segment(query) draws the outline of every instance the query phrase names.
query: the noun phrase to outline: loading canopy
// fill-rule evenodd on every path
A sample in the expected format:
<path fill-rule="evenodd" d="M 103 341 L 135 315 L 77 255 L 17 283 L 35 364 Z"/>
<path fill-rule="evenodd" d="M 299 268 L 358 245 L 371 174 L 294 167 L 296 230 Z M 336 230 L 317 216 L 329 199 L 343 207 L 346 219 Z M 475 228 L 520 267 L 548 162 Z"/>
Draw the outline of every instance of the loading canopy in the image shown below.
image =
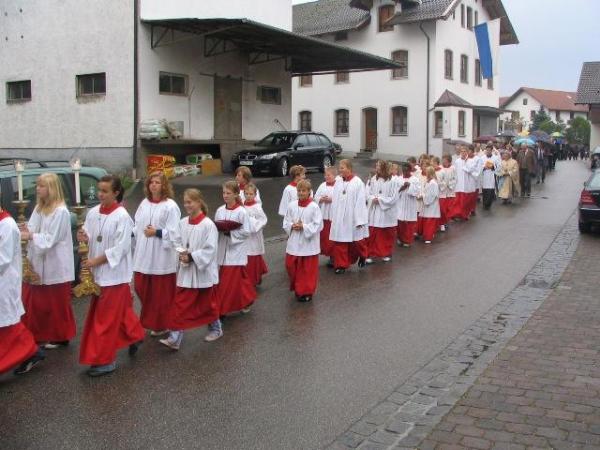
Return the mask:
<path fill-rule="evenodd" d="M 204 37 L 204 57 L 210 57 L 225 53 L 238 51 L 248 54 L 248 64 L 253 65 L 282 59 L 286 61 L 286 69 L 294 75 L 321 74 L 339 72 L 355 72 L 401 68 L 404 65 L 388 59 L 345 47 L 319 39 L 302 35 L 245 19 L 187 19 L 145 20 L 141 21 L 151 26 L 152 48 L 158 46 L 170 30 L 195 34 Z"/>

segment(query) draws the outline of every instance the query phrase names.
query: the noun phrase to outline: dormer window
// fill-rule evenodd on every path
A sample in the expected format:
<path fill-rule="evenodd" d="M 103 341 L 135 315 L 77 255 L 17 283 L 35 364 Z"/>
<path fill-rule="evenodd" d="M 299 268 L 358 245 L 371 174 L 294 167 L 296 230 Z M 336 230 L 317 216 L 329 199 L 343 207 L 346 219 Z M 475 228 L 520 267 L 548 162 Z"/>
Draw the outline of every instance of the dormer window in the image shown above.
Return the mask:
<path fill-rule="evenodd" d="M 393 25 L 388 25 L 387 23 L 393 16 L 395 12 L 395 8 L 394 5 L 384 5 L 379 8 L 378 13 L 378 31 L 381 32 L 393 31 L 394 27 Z"/>

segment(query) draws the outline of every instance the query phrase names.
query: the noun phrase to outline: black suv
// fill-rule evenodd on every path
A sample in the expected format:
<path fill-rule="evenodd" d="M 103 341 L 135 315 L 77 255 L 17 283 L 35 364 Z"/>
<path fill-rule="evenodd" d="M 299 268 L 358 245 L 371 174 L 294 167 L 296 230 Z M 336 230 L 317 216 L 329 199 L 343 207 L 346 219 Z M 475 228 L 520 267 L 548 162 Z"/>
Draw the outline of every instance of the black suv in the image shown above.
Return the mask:
<path fill-rule="evenodd" d="M 253 148 L 240 151 L 232 156 L 231 164 L 234 170 L 241 166 L 246 166 L 251 169 L 254 174 L 258 174 L 267 172 L 277 176 L 286 176 L 290 167 L 294 165 L 301 165 L 308 169 L 317 169 L 321 171 L 335 163 L 335 146 L 324 134 L 312 132 L 288 131 L 284 132 L 273 132 L 254 144 Z"/>

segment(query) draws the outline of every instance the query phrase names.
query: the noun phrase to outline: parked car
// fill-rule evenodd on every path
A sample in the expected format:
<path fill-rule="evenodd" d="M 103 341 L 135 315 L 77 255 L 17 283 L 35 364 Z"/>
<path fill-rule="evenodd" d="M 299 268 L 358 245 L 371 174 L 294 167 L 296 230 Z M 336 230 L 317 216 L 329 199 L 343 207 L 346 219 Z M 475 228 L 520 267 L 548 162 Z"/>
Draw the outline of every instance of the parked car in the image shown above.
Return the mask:
<path fill-rule="evenodd" d="M 596 169 L 592 174 L 588 180 L 584 183 L 584 187 L 581 193 L 579 204 L 579 231 L 582 233 L 586 233 L 591 231 L 592 225 L 600 225 L 600 169 Z"/>
<path fill-rule="evenodd" d="M 600 168 L 600 146 L 598 146 L 591 152 L 590 159 L 591 168 L 592 170 Z"/>
<path fill-rule="evenodd" d="M 336 152 L 334 144 L 322 133 L 293 131 L 272 132 L 255 144 L 253 148 L 246 149 L 232 155 L 231 164 L 234 170 L 241 166 L 248 166 L 254 174 L 269 173 L 278 176 L 287 176 L 290 166 L 301 165 L 308 169 L 317 169 L 323 171 L 325 167 L 335 164 Z"/>

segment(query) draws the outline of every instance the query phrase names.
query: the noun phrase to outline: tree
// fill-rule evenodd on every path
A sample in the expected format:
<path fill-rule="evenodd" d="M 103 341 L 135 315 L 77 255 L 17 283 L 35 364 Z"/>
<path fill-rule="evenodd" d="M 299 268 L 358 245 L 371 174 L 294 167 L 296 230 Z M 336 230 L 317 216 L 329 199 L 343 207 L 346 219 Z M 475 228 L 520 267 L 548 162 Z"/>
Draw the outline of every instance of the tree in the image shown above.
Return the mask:
<path fill-rule="evenodd" d="M 557 130 L 557 126 L 553 121 L 549 120 L 542 122 L 538 124 L 537 129 L 546 132 L 547 134 L 551 134 L 553 133 Z"/>
<path fill-rule="evenodd" d="M 576 117 L 569 122 L 569 128 L 567 128 L 565 136 L 569 143 L 576 144 L 583 144 L 589 146 L 590 142 L 591 126 L 587 119 L 580 117 Z"/>
<path fill-rule="evenodd" d="M 529 131 L 535 131 L 539 129 L 541 124 L 546 124 L 543 126 L 548 127 L 548 122 L 553 123 L 550 117 L 545 110 L 541 109 L 538 112 L 534 113 L 529 129 Z M 553 129 L 550 133 L 555 131 Z M 548 132 L 545 129 L 544 131 Z"/>

